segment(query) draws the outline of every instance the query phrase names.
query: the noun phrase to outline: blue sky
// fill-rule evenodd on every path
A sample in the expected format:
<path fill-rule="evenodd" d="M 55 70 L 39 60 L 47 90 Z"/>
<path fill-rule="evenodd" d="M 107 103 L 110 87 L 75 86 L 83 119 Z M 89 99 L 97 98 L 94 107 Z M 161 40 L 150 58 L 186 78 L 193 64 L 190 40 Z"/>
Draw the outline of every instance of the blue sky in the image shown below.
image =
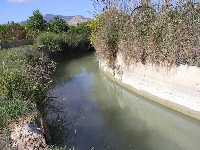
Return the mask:
<path fill-rule="evenodd" d="M 28 17 L 32 15 L 33 10 L 39 9 L 42 13 L 43 14 L 47 14 L 47 13 L 59 15 L 64 15 L 68 16 L 73 15 L 82 15 L 88 17 L 92 17 L 93 12 L 92 8 L 93 9 L 91 0 L 0 0 L 0 23 L 6 23 L 9 21 L 13 21 L 18 22 L 26 20 Z"/>

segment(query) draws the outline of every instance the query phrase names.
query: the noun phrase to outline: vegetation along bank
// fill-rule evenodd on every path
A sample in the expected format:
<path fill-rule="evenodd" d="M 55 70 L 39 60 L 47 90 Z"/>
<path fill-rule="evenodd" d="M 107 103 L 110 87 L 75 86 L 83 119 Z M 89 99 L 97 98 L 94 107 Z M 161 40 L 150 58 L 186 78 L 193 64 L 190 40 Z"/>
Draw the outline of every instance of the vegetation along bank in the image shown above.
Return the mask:
<path fill-rule="evenodd" d="M 90 46 L 89 37 L 90 31 L 86 23 L 75 26 L 70 26 L 63 20 L 58 17 L 56 17 L 51 21 L 47 23 L 40 12 L 37 9 L 28 20 L 27 23 L 22 25 L 17 23 L 12 22 L 4 25 L 0 25 L 0 73 L 0 129 L 2 137 L 0 141 L 2 143 L 2 149 L 6 147 L 6 148 L 11 146 L 22 150 L 32 148 L 32 149 L 37 148 L 48 149 L 48 125 L 46 125 L 44 108 L 48 102 L 48 98 L 47 93 L 53 82 L 53 76 L 56 68 L 56 64 L 63 59 L 70 59 L 71 57 L 78 56 L 92 49 Z M 29 142 L 36 138 L 33 144 Z M 11 137 L 11 145 L 9 138 L 6 137 Z"/>
<path fill-rule="evenodd" d="M 172 3 L 169 1 L 164 1 L 161 3 L 154 3 L 148 0 L 141 0 L 138 4 L 133 1 L 123 1 L 119 0 L 111 1 L 102 1 L 104 0 L 95 2 L 98 13 L 99 12 L 95 20 L 91 23 L 92 33 L 91 40 L 96 50 L 100 66 L 103 70 L 110 73 L 116 78 L 127 86 L 131 87 L 131 89 L 147 97 L 166 106 L 196 118 L 200 120 L 200 78 L 199 80 L 200 72 L 200 43 L 199 39 L 200 35 L 200 6 L 198 2 L 190 1 L 180 1 L 178 0 Z"/>

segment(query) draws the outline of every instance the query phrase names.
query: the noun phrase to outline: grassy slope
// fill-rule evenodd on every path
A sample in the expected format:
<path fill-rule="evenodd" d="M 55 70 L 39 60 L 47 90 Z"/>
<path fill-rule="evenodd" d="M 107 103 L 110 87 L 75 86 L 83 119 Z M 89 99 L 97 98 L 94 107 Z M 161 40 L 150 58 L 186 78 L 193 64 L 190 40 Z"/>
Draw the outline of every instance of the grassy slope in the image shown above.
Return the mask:
<path fill-rule="evenodd" d="M 0 129 L 4 128 L 12 121 L 17 119 L 22 116 L 33 112 L 37 110 L 40 104 L 42 104 L 45 98 L 49 86 L 51 82 L 51 77 L 50 79 L 51 74 L 54 70 L 55 64 L 48 60 L 42 60 L 34 49 L 30 46 L 25 46 L 17 48 L 9 49 L 0 51 L 0 110 Z M 45 76 L 42 76 L 44 72 L 45 69 Z M 48 76 L 48 80 L 46 79 Z"/>
<path fill-rule="evenodd" d="M 24 75 L 23 75 L 26 63 L 27 63 L 27 59 L 25 56 L 25 52 L 32 47 L 24 47 L 22 48 L 17 48 L 4 50 L 0 51 L 0 73 L 1 71 L 0 78 L 0 93 L 1 97 L 0 98 L 0 128 L 4 127 L 11 121 L 18 118 L 20 116 L 24 114 L 30 113 L 31 111 L 35 110 L 36 107 L 34 103 L 28 100 L 27 100 L 23 97 L 23 93 L 28 83 L 27 82 L 24 78 Z"/>

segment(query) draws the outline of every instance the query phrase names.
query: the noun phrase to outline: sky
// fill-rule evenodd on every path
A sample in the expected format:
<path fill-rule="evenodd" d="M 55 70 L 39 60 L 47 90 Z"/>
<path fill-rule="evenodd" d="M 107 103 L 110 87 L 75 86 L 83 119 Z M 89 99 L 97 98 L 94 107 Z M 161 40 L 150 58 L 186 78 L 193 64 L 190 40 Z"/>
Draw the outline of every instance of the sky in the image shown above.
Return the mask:
<path fill-rule="evenodd" d="M 69 16 L 78 15 L 82 15 L 86 17 L 92 17 L 93 15 L 93 6 L 91 0 L 0 0 L 0 24 L 5 23 L 9 21 L 20 22 L 25 20 L 30 16 L 32 15 L 33 10 L 39 9 L 43 15 L 47 14 L 64 15 Z"/>

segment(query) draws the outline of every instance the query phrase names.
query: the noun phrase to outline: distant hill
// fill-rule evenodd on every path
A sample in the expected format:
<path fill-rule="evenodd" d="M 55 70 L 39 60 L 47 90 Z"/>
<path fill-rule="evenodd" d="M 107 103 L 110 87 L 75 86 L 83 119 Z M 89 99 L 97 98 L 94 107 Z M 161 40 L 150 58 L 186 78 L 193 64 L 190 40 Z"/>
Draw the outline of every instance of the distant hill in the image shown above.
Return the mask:
<path fill-rule="evenodd" d="M 82 16 L 79 15 L 75 16 L 64 16 L 60 15 L 46 14 L 44 17 L 44 19 L 48 22 L 49 22 L 54 19 L 54 17 L 58 16 L 59 18 L 63 19 L 70 25 L 76 25 L 80 23 L 86 22 L 91 20 L 91 18 L 89 18 Z"/>
<path fill-rule="evenodd" d="M 91 20 L 91 18 L 88 18 L 80 15 L 74 16 L 64 16 L 60 15 L 46 14 L 45 16 L 44 14 L 44 19 L 48 22 L 49 22 L 55 18 L 57 16 L 60 18 L 65 20 L 69 25 L 75 25 L 86 22 Z M 20 24 L 26 24 L 27 22 L 28 21 L 24 21 L 20 22 Z"/>

